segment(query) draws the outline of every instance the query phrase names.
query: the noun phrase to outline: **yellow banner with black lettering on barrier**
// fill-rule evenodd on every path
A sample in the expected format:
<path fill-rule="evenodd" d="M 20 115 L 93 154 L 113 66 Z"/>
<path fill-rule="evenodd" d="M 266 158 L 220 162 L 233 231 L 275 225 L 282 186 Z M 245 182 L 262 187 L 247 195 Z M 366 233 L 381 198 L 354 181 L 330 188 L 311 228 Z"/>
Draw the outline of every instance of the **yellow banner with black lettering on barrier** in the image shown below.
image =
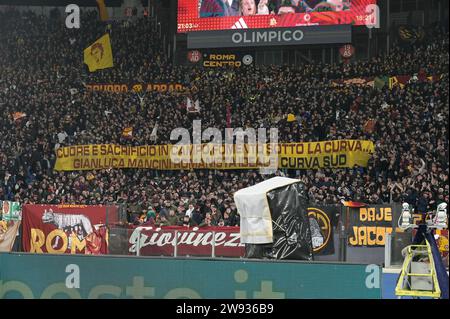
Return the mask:
<path fill-rule="evenodd" d="M 78 145 L 59 148 L 56 152 L 57 158 L 55 165 L 55 170 L 60 171 L 87 170 L 114 168 L 131 168 L 165 170 L 198 169 L 251 169 L 269 167 L 297 169 L 341 168 L 366 167 L 367 163 L 374 151 L 374 143 L 366 140 L 334 140 L 332 141 L 252 145 L 248 144 L 238 145 L 227 144 L 219 145 L 207 144 L 173 145 L 157 145 L 127 146 L 110 144 Z"/>

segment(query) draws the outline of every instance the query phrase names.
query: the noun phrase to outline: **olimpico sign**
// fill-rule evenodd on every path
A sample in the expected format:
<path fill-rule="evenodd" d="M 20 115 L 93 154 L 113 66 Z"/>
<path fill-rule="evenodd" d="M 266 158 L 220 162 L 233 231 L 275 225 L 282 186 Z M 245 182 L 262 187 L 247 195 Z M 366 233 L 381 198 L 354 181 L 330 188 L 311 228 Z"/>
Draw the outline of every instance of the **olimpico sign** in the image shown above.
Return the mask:
<path fill-rule="evenodd" d="M 256 31 L 238 32 L 233 33 L 231 37 L 234 44 L 243 43 L 251 43 L 249 44 L 258 43 L 264 43 L 269 44 L 273 42 L 289 42 L 293 41 L 300 42 L 303 38 L 303 34 L 302 30 L 283 30 L 274 31 L 268 30 L 260 31 Z"/>
<path fill-rule="evenodd" d="M 285 45 L 329 44 L 333 44 L 342 43 L 342 44 L 351 43 L 351 25 L 334 25 L 330 26 L 308 26 L 293 28 L 259 29 L 238 29 L 222 31 L 204 31 L 188 32 L 187 49 L 214 48 L 254 47 L 260 46 Z"/>

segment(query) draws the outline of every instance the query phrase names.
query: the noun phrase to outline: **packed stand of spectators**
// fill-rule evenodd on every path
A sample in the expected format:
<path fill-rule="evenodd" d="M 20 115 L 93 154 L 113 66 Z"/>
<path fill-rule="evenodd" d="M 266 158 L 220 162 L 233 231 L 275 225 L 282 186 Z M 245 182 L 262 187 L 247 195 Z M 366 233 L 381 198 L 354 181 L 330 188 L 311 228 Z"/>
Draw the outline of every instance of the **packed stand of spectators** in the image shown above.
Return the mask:
<path fill-rule="evenodd" d="M 23 203 L 127 204 L 130 222 L 140 223 L 209 225 L 238 225 L 240 220 L 233 202 L 233 194 L 236 190 L 260 182 L 266 177 L 253 170 L 229 171 L 198 170 L 162 172 L 132 169 L 67 172 L 54 171 L 55 149 L 66 145 L 113 143 L 138 145 L 176 143 L 169 139 L 171 130 L 178 127 L 191 128 L 193 119 L 202 120 L 202 128 L 213 127 L 223 130 L 226 126 L 227 105 L 231 111 L 231 127 L 278 127 L 280 142 L 301 142 L 337 139 L 367 139 L 375 142 L 375 152 L 367 168 L 284 171 L 276 173 L 301 179 L 309 187 L 310 200 L 333 205 L 344 199 L 374 203 L 386 203 L 406 200 L 420 212 L 430 211 L 440 202 L 449 200 L 448 168 L 448 31 L 436 25 L 429 29 L 428 42 L 408 47 L 396 46 L 388 56 L 377 56 L 370 60 L 328 65 L 317 63 L 295 66 L 245 67 L 238 70 L 223 69 L 205 70 L 196 67 L 174 66 L 164 56 L 158 36 L 146 19 L 116 22 L 108 27 L 97 19 L 96 13 L 82 15 L 81 29 L 67 29 L 58 14 L 48 17 L 8 10 L 0 13 L 0 131 L 0 199 L 19 201 Z M 116 93 L 87 91 L 85 85 L 91 83 L 181 83 L 189 89 L 189 96 L 201 101 L 201 112 L 192 114 L 187 112 L 185 106 L 186 94 L 174 92 Z M 410 82 L 404 88 L 382 89 L 357 85 L 333 86 L 329 80 L 371 76 L 410 75 L 419 73 L 442 76 L 438 82 Z M 115 68 L 89 73 L 82 61 L 82 51 L 105 32 L 111 33 Z M 133 139 L 127 139 L 121 135 L 124 127 L 133 127 Z M 362 129 L 370 118 L 376 125 L 371 133 Z M 287 113 L 296 114 L 296 122 L 286 122 Z M 24 117 L 14 120 L 12 115 L 16 112 L 25 113 Z M 157 139 L 151 133 L 157 123 Z"/>

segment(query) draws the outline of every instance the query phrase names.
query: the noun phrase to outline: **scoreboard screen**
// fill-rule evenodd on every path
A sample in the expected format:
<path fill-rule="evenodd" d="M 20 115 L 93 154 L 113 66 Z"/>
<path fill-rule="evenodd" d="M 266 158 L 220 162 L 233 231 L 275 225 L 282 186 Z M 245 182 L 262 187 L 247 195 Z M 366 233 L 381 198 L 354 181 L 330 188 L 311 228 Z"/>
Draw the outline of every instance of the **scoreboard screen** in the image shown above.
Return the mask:
<path fill-rule="evenodd" d="M 178 0 L 178 32 L 241 29 L 256 29 L 288 27 L 348 24 L 357 25 L 365 25 L 375 24 L 377 16 L 375 12 L 376 0 Z"/>

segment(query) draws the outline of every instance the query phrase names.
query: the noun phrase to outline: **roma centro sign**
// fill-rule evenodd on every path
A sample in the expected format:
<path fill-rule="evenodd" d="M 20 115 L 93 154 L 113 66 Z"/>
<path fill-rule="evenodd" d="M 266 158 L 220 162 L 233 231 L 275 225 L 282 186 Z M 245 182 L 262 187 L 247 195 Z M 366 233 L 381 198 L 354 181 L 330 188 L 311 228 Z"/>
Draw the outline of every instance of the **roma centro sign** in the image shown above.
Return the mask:
<path fill-rule="evenodd" d="M 351 25 L 337 25 L 335 26 L 312 26 L 293 28 L 261 29 L 228 30 L 226 31 L 210 31 L 192 32 L 188 33 L 188 49 L 198 48 L 243 47 L 251 47 L 273 45 L 293 45 L 347 43 L 351 42 Z"/>

